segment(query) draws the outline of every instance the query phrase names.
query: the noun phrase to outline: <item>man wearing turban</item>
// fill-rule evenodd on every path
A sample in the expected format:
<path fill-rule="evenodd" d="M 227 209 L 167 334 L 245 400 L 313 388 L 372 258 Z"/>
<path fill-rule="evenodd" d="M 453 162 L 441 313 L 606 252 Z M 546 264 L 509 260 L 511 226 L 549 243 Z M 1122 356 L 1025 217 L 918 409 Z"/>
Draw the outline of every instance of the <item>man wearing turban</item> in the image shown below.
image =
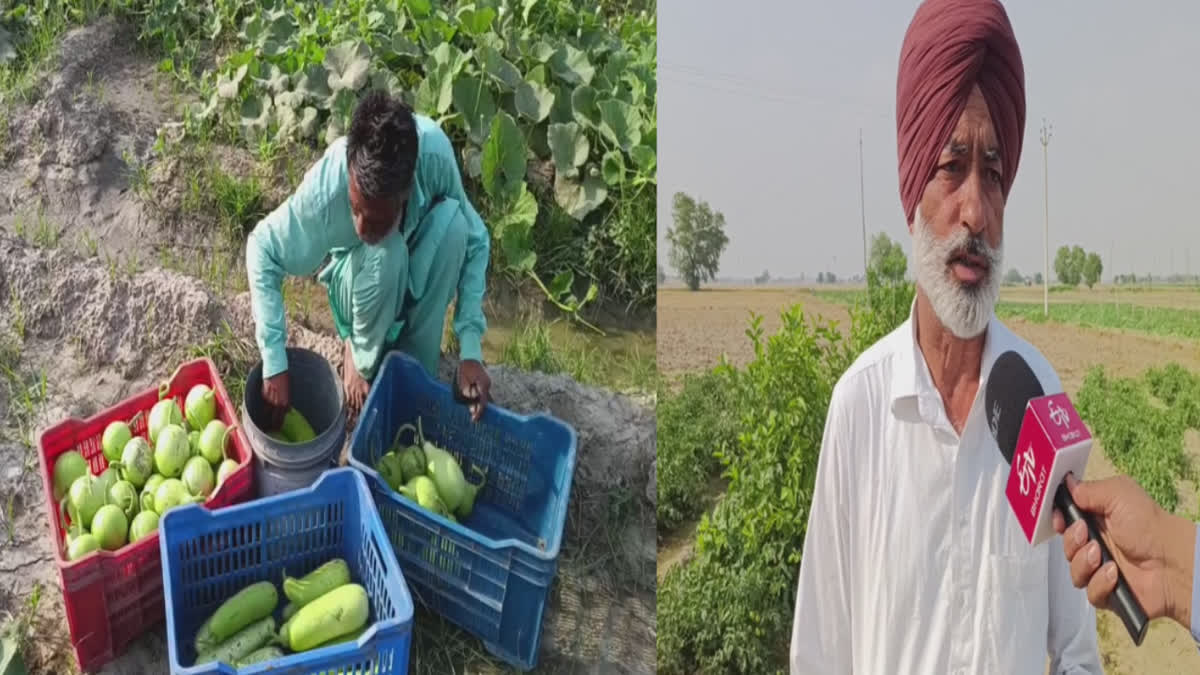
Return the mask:
<path fill-rule="evenodd" d="M 800 569 L 790 656 L 791 673 L 949 674 L 1023 674 L 1050 673 L 1100 673 L 1095 611 L 1073 583 L 1062 555 L 1051 556 L 1048 546 L 1030 547 L 1004 497 L 1009 468 L 989 430 L 983 399 L 986 377 L 999 354 L 1013 349 L 1029 363 L 1046 391 L 1062 391 L 1055 370 L 1035 348 L 1011 332 L 993 315 L 1000 282 L 1004 207 L 1018 167 L 1025 123 L 1024 74 L 1020 53 L 1007 14 L 997 0 L 927 0 L 916 10 L 900 52 L 897 92 L 897 129 L 900 195 L 913 241 L 917 289 L 909 320 L 861 354 L 835 385 L 828 411 Z"/>

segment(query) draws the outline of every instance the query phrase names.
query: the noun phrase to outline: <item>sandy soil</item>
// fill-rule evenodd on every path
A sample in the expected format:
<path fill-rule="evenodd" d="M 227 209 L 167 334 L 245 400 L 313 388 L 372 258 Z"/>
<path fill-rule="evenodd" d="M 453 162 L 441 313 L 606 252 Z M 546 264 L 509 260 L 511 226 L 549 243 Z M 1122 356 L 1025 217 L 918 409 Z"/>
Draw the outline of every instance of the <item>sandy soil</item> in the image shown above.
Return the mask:
<path fill-rule="evenodd" d="M 803 289 L 769 288 L 719 288 L 695 293 L 680 289 L 659 289 L 659 365 L 669 376 L 714 366 L 723 355 L 740 366 L 753 358 L 752 347 L 745 335 L 750 311 L 764 315 L 763 327 L 769 335 L 779 327 L 778 313 L 788 305 L 800 302 L 806 311 L 821 314 L 849 325 L 845 306 L 824 302 Z M 1200 371 L 1200 342 L 1140 335 L 1125 332 L 1089 329 L 1050 323 L 1039 324 L 1018 319 L 1007 322 L 1016 333 L 1036 346 L 1055 367 L 1068 394 L 1076 397 L 1087 369 L 1101 363 L 1114 375 L 1138 376 L 1151 367 L 1174 361 L 1193 371 Z M 1121 622 L 1112 613 L 1100 612 L 1098 627 L 1106 672 L 1127 674 L 1200 672 L 1200 656 L 1188 631 L 1168 621 L 1154 621 L 1142 646 L 1134 648 Z M 660 580 L 667 569 L 687 557 L 693 539 L 687 536 L 688 526 L 660 545 L 657 570 Z M 1097 442 L 1097 450 L 1091 453 L 1086 474 L 1089 478 L 1113 476 L 1116 471 Z M 1167 291 L 1144 294 L 1153 302 L 1186 307 L 1188 291 Z M 1196 485 L 1181 481 L 1181 513 L 1191 513 L 1197 508 Z M 1200 433 L 1192 431 L 1187 436 L 1188 449 L 1200 461 Z"/>
<path fill-rule="evenodd" d="M 9 142 L 0 171 L 0 362 L 17 379 L 0 378 L 0 485 L 5 526 L 0 542 L 0 612 L 19 614 L 36 586 L 41 588 L 28 656 L 34 673 L 68 673 L 74 669 L 33 444 L 36 430 L 70 417 L 84 418 L 162 379 L 197 345 L 205 344 L 228 323 L 234 339 L 254 352 L 247 298 L 217 296 L 201 280 L 154 266 L 153 244 L 176 247 L 211 236 L 203 222 L 181 222 L 178 197 L 188 176 L 186 162 L 177 158 L 149 166 L 154 200 L 150 207 L 133 189 L 131 164 L 149 161 L 157 129 L 170 127 L 172 98 L 149 61 L 131 51 L 132 33 L 109 19 L 65 35 L 52 73 L 43 80 L 35 102 L 10 112 Z M 578 431 L 577 467 L 558 573 L 544 621 L 540 672 L 648 673 L 654 670 L 654 445 L 654 410 L 639 399 L 579 385 L 570 379 L 491 368 L 495 402 L 518 412 L 551 411 Z M 107 674 L 166 673 L 166 641 L 161 624 L 101 671 Z M 318 351 L 337 366 L 342 354 L 334 338 L 291 323 L 289 342 Z M 145 254 L 138 269 L 109 267 L 103 256 L 128 256 L 133 250 Z M 247 153 L 231 151 L 222 158 L 225 171 L 240 173 Z M 76 255 L 95 240 L 98 256 Z M 452 373 L 453 363 L 443 362 L 441 375 Z M 45 395 L 29 397 L 45 383 Z"/>

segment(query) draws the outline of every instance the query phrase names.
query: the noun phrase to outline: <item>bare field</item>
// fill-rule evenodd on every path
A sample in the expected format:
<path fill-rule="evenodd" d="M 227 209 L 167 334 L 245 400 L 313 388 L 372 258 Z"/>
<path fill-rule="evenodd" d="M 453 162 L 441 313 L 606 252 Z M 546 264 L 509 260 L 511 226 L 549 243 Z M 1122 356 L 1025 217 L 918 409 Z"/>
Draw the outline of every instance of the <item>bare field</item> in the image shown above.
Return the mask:
<path fill-rule="evenodd" d="M 753 358 L 752 346 L 745 333 L 752 311 L 763 316 L 763 329 L 768 336 L 779 328 L 779 313 L 791 304 L 800 303 L 806 313 L 818 314 L 837 321 L 842 328 L 848 326 L 849 316 L 845 306 L 822 300 L 805 288 L 717 287 L 696 292 L 678 288 L 660 288 L 658 295 L 658 361 L 660 370 L 669 378 L 715 366 L 723 354 L 734 364 L 744 365 Z M 1138 376 L 1150 367 L 1176 362 L 1190 370 L 1200 370 L 1200 341 L 1013 319 L 1005 322 L 1014 332 L 1036 346 L 1056 368 L 1067 394 L 1075 398 L 1089 367 L 1102 363 L 1115 376 Z M 1187 630 L 1161 619 L 1152 625 L 1142 646 L 1134 648 L 1120 620 L 1108 612 L 1100 612 L 1098 628 L 1105 671 L 1110 674 L 1175 673 L 1200 673 L 1200 656 Z M 1049 294 L 1052 302 L 1111 302 L 1116 295 L 1123 302 L 1200 311 L 1200 293 L 1192 289 L 1170 289 L 1114 294 L 1098 287 L 1093 291 L 1084 290 Z M 684 556 L 690 541 L 680 537 L 659 550 L 659 576 Z M 1091 454 L 1086 474 L 1088 478 L 1104 478 L 1116 472 L 1097 442 L 1098 451 Z M 1041 289 L 1005 288 L 1000 298 L 1006 301 L 1041 302 Z M 1189 513 L 1197 509 L 1196 486 L 1183 483 L 1181 513 Z M 1194 458 L 1200 459 L 1200 434 L 1189 432 L 1187 445 Z"/>

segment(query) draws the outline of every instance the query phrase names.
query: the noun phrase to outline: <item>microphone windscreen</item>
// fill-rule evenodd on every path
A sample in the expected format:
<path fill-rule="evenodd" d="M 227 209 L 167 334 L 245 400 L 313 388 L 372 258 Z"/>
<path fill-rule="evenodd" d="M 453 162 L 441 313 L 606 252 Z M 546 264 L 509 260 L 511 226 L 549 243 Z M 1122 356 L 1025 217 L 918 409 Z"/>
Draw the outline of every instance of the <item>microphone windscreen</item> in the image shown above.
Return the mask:
<path fill-rule="evenodd" d="M 1038 379 L 1026 361 L 1014 351 L 1009 350 L 1000 355 L 992 367 L 985 390 L 985 407 L 990 429 L 1007 463 L 1011 464 L 1028 400 L 1044 395 L 1044 391 Z"/>

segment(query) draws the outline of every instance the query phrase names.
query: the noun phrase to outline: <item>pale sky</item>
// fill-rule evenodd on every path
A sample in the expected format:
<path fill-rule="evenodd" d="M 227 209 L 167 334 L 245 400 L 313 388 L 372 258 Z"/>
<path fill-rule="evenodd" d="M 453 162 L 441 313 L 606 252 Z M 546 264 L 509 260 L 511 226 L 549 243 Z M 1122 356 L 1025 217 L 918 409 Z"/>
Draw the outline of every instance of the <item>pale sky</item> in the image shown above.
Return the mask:
<path fill-rule="evenodd" d="M 658 260 L 671 275 L 665 233 L 671 225 L 672 195 L 681 189 L 724 213 L 730 242 L 721 261 L 720 277 L 749 277 L 768 269 L 775 278 L 832 269 L 840 278 L 863 272 L 862 217 L 860 213 L 859 132 L 862 128 L 867 238 L 882 230 L 912 251 L 899 196 L 895 123 L 895 81 L 900 44 L 917 2 L 913 0 L 746 0 L 737 4 L 710 0 L 661 0 L 659 6 Z M 1051 275 L 1055 250 L 1062 244 L 1077 244 L 1102 256 L 1106 281 L 1114 272 L 1200 272 L 1200 219 L 1194 211 L 1200 191 L 1200 17 L 1200 1 L 1016 0 L 1006 3 L 1025 65 L 1027 121 L 1022 158 L 1005 213 L 1004 269 L 1014 266 L 1029 275 L 1043 268 L 1043 163 L 1039 132 L 1044 117 L 1054 126 L 1049 148 L 1049 226 Z"/>

